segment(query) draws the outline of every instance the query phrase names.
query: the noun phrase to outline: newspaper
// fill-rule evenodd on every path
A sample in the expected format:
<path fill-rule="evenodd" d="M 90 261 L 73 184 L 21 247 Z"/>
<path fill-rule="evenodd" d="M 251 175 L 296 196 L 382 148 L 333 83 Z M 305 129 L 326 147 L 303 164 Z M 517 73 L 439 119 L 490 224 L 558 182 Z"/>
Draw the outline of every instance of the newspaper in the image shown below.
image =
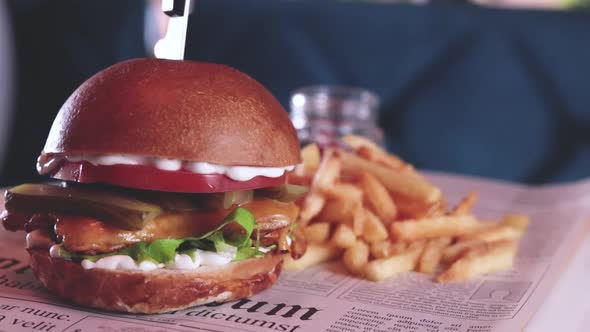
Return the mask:
<path fill-rule="evenodd" d="M 442 285 L 432 282 L 431 277 L 417 273 L 406 273 L 386 281 L 377 283 L 363 280 L 347 275 L 337 263 L 331 263 L 296 272 L 284 272 L 275 286 L 251 298 L 222 304 L 206 305 L 160 315 L 125 315 L 81 308 L 53 297 L 34 278 L 27 264 L 23 233 L 0 232 L 0 331 L 67 331 L 71 332 L 102 331 L 282 331 L 292 332 L 313 331 L 416 331 L 433 332 L 462 331 L 466 332 L 521 331 L 544 300 L 587 231 L 590 212 L 590 181 L 546 187 L 530 187 L 470 178 L 438 174 L 428 174 L 431 180 L 442 188 L 451 204 L 474 189 L 481 194 L 474 213 L 484 219 L 498 218 L 508 212 L 529 214 L 532 222 L 521 243 L 515 266 L 507 271 L 456 284 Z"/>

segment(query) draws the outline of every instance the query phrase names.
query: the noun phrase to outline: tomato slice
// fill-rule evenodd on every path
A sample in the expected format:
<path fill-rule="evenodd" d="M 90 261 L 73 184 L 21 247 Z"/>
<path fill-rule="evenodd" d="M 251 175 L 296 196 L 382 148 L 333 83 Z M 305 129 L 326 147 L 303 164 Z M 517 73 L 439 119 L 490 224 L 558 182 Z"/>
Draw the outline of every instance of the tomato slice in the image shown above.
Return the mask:
<path fill-rule="evenodd" d="M 79 162 L 66 162 L 51 176 L 56 179 L 84 183 L 105 183 L 138 189 L 172 192 L 195 193 L 202 193 L 223 192 L 254 189 L 277 186 L 285 183 L 286 175 L 276 178 L 257 176 L 247 181 L 236 181 L 222 174 L 199 174 L 183 170 L 175 171 L 160 170 L 152 166 L 142 165 L 104 165 L 96 166 L 85 161 Z"/>

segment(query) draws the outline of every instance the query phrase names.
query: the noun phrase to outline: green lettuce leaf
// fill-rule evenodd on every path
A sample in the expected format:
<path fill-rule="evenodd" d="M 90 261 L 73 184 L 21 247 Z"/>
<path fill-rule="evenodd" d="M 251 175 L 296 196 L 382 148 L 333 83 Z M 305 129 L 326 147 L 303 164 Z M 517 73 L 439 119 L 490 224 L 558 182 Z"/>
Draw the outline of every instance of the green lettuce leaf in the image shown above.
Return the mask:
<path fill-rule="evenodd" d="M 139 250 L 142 250 L 138 253 L 138 257 L 140 254 L 145 259 L 152 259 L 157 262 L 162 263 L 166 263 L 174 259 L 176 252 L 178 248 L 184 241 L 181 239 L 160 239 L 149 243 L 139 246 Z M 136 259 L 136 261 L 141 261 L 140 259 Z"/>
<path fill-rule="evenodd" d="M 243 248 L 239 248 L 234 259 L 236 261 L 241 261 L 255 256 L 258 252 L 257 248 L 251 247 L 241 247 Z"/>
<path fill-rule="evenodd" d="M 230 237 L 227 241 L 229 244 L 238 247 L 242 247 L 250 244 L 251 240 L 251 236 L 256 224 L 256 220 L 254 216 L 251 212 L 244 208 L 237 208 L 226 218 L 226 222 L 234 221 L 238 224 L 244 229 L 244 233 L 234 232 L 230 234 Z"/>
<path fill-rule="evenodd" d="M 210 238 L 211 237 L 215 238 L 217 237 L 216 233 L 220 233 L 228 225 L 234 222 L 241 226 L 244 230 L 243 233 L 233 232 L 236 234 L 231 234 L 231 238 L 225 241 L 228 243 L 237 247 L 246 245 L 256 225 L 256 220 L 253 214 L 249 210 L 240 207 L 236 209 L 226 217 L 220 225 L 215 229 L 199 237 L 191 237 L 184 239 L 188 241 L 198 241 Z"/>

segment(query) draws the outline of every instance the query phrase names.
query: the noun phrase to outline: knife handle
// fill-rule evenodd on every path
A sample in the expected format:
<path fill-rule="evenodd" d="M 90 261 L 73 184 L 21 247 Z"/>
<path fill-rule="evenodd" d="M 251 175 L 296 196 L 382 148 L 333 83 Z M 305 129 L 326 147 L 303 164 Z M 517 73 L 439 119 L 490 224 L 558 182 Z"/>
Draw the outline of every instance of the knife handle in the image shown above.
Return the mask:
<path fill-rule="evenodd" d="M 167 15 L 171 17 L 175 17 L 184 16 L 185 7 L 186 1 L 191 1 L 189 0 L 163 0 L 162 3 L 162 11 Z"/>

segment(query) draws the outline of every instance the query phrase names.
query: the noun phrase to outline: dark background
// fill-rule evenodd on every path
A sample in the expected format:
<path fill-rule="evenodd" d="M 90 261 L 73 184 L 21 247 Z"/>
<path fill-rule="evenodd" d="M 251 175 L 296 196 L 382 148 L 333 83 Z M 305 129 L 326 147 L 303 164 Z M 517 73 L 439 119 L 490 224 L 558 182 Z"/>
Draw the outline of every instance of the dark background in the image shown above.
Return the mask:
<path fill-rule="evenodd" d="M 590 69 L 590 14 L 582 12 L 546 12 L 497 10 L 464 5 L 442 4 L 425 6 L 385 5 L 339 1 L 222 0 L 198 1 L 189 26 L 186 58 L 229 64 L 249 74 L 267 86 L 288 109 L 289 92 L 302 86 L 317 84 L 355 85 L 371 89 L 381 97 L 379 125 L 385 129 L 388 148 L 421 168 L 482 176 L 534 184 L 565 181 L 587 177 L 590 169 L 590 94 L 588 88 Z M 69 94 L 90 75 L 118 61 L 147 55 L 143 38 L 145 7 L 141 1 L 15 1 L 9 1 L 16 43 L 17 75 L 16 115 L 8 153 L 0 178 L 0 185 L 39 180 L 34 171 L 35 160 L 43 145 L 53 118 Z"/>

